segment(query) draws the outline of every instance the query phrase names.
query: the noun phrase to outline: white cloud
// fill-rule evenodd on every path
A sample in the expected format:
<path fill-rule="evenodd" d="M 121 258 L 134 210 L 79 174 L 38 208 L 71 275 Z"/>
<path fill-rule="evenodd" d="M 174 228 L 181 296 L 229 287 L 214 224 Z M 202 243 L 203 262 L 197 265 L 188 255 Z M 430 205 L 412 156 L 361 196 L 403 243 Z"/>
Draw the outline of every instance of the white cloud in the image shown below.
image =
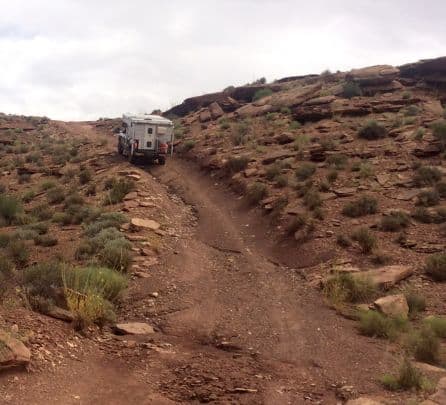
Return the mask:
<path fill-rule="evenodd" d="M 60 119 L 92 119 L 101 116 L 116 116 L 125 111 L 149 111 L 159 107 L 165 109 L 187 97 L 221 89 L 232 84 L 242 84 L 262 76 L 272 79 L 294 74 L 317 73 L 327 68 L 344 70 L 379 63 L 398 64 L 446 54 L 446 26 L 443 22 L 446 6 L 443 1 L 418 2 L 371 0 L 348 0 L 333 2 L 314 0 L 309 3 L 290 0 L 225 0 L 191 1 L 172 0 L 163 2 L 136 0 L 60 0 L 56 2 L 47 0 L 0 0 L 2 12 L 0 16 L 0 112 L 42 115 Z"/>

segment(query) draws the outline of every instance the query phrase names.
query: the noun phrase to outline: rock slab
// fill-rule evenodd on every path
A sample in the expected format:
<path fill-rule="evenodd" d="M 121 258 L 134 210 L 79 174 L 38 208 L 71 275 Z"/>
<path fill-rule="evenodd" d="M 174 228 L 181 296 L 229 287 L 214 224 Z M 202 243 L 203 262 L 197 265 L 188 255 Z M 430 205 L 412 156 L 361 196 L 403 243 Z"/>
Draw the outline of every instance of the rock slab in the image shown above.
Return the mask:
<path fill-rule="evenodd" d="M 146 323 L 134 322 L 124 323 L 116 324 L 114 329 L 117 334 L 126 335 L 144 335 L 151 334 L 155 333 L 153 327 Z"/>
<path fill-rule="evenodd" d="M 379 287 L 385 289 L 389 288 L 413 274 L 413 270 L 410 266 L 396 265 L 392 265 L 390 266 L 386 266 L 376 269 L 365 271 L 358 273 L 354 274 L 355 277 L 362 277 L 369 278 L 373 282 Z"/>
<path fill-rule="evenodd" d="M 384 314 L 388 316 L 395 317 L 402 317 L 407 318 L 409 312 L 409 308 L 405 296 L 402 294 L 398 294 L 396 295 L 391 295 L 380 298 L 375 301 L 374 304 L 377 309 Z"/>
<path fill-rule="evenodd" d="M 13 337 L 8 333 L 0 329 L 0 368 L 5 368 L 21 366 L 27 365 L 30 362 L 31 354 L 30 350 L 19 340 Z"/>
<path fill-rule="evenodd" d="M 136 230 L 144 229 L 157 230 L 160 228 L 160 224 L 157 222 L 153 220 L 149 219 L 136 218 L 132 218 L 130 223 L 132 228 Z"/>

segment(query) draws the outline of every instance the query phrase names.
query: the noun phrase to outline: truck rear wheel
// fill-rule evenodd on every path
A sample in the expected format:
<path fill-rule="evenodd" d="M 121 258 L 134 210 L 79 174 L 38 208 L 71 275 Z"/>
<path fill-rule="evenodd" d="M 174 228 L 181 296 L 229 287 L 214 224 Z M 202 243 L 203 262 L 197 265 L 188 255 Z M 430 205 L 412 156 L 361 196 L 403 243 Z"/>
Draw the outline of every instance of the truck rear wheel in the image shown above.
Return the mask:
<path fill-rule="evenodd" d="M 123 146 L 121 140 L 122 139 L 118 139 L 118 147 L 117 145 L 118 154 L 121 155 L 123 154 L 123 149 L 124 151 Z"/>
<path fill-rule="evenodd" d="M 166 158 L 164 156 L 160 156 L 159 158 L 158 156 L 158 163 L 161 165 L 165 165 L 166 161 Z"/>

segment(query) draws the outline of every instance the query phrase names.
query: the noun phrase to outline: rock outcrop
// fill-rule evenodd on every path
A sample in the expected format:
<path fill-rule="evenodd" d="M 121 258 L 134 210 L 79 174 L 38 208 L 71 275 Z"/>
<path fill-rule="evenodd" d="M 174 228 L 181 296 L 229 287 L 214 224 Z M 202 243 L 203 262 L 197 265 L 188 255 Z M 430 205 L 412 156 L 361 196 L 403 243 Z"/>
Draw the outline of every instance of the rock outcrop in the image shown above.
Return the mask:
<path fill-rule="evenodd" d="M 27 365 L 30 362 L 31 354 L 30 350 L 19 340 L 15 338 L 8 333 L 0 329 L 0 368 L 5 368 L 21 366 Z"/>

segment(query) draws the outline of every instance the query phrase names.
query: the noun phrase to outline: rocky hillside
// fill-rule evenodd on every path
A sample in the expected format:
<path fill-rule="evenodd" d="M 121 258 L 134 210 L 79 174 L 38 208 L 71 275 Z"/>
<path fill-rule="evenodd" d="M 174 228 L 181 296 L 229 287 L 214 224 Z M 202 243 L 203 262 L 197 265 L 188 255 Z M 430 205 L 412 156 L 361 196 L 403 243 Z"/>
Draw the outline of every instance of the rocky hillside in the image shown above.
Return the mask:
<path fill-rule="evenodd" d="M 446 163 L 446 57 L 396 67 L 384 65 L 342 72 L 284 78 L 269 84 L 263 82 L 188 99 L 165 113 L 177 119 L 177 150 L 184 158 L 194 161 L 214 178 L 223 180 L 252 207 L 270 222 L 265 227 L 278 244 L 287 247 L 282 259 L 292 266 L 301 268 L 300 274 L 310 285 L 321 289 L 329 303 L 346 315 L 356 317 L 344 303 L 362 303 L 360 309 L 379 309 L 384 313 L 413 318 L 410 328 L 421 329 L 425 315 L 436 316 L 445 312 L 446 291 L 442 282 L 446 280 Z M 364 287 L 350 286 L 360 280 L 371 288 L 380 287 L 389 292 L 380 294 L 391 309 L 382 309 L 378 301 L 371 305 L 376 296 Z M 414 354 L 417 359 L 438 364 L 438 352 L 429 358 Z M 365 332 L 371 336 L 388 336 L 388 332 L 373 330 Z M 418 305 L 428 312 L 417 318 Z"/>

